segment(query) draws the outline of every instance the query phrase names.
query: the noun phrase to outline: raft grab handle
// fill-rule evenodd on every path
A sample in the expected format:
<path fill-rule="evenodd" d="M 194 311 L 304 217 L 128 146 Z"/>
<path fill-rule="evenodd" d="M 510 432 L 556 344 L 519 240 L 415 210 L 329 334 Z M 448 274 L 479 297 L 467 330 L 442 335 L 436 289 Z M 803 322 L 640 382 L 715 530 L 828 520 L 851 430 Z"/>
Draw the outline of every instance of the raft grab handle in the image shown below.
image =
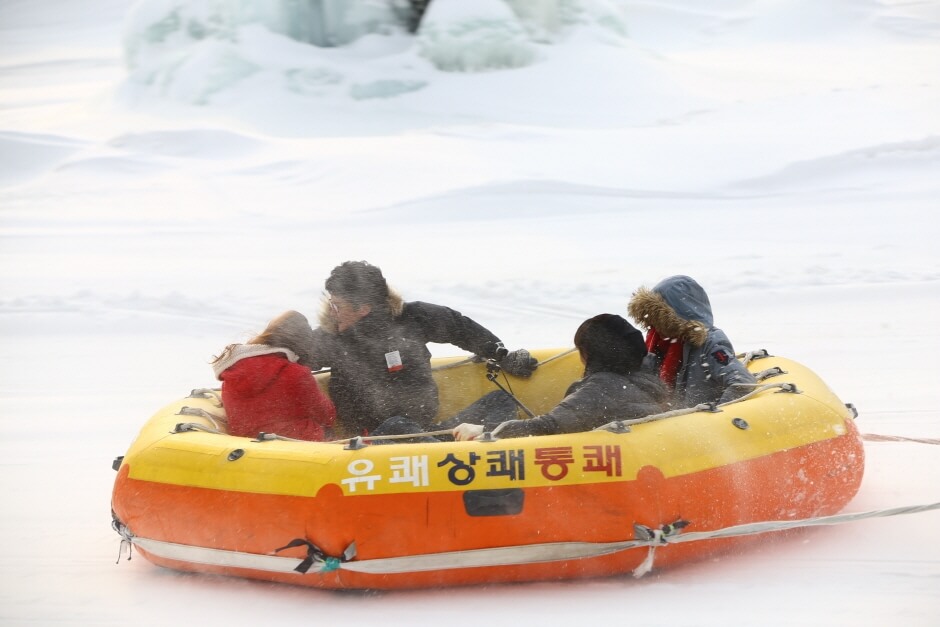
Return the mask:
<path fill-rule="evenodd" d="M 224 421 L 222 417 L 211 413 L 200 408 L 196 408 L 187 406 L 182 406 L 177 414 L 177 415 L 190 416 L 196 416 L 204 418 L 210 421 L 217 432 L 221 432 L 220 422 Z M 193 425 L 193 423 L 184 423 L 187 424 Z"/>
<path fill-rule="evenodd" d="M 755 377 L 758 382 L 761 382 L 769 378 L 789 373 L 779 366 L 774 366 L 770 368 L 759 372 L 754 374 Z"/>
<path fill-rule="evenodd" d="M 221 397 L 221 392 L 219 389 L 205 388 L 196 388 L 191 390 L 190 394 L 188 398 L 209 399 L 214 399 L 216 407 L 221 408 L 223 405 Z"/>

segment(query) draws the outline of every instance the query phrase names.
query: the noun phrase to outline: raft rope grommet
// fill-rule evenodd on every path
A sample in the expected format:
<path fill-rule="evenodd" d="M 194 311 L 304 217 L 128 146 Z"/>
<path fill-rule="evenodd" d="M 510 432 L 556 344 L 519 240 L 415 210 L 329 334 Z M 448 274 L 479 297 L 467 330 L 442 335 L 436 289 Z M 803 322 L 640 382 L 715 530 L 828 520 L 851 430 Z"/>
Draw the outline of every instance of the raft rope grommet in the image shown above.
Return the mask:
<path fill-rule="evenodd" d="M 767 358 L 772 356 L 767 349 L 759 349 L 754 351 L 750 351 L 740 354 L 735 355 L 736 358 L 743 360 L 743 364 L 747 366 L 751 361 L 759 359 Z"/>
<path fill-rule="evenodd" d="M 361 436 L 356 436 L 349 439 L 345 447 L 344 445 L 344 450 L 359 450 L 364 448 L 367 446 Z"/>
<path fill-rule="evenodd" d="M 220 409 L 223 405 L 221 398 L 221 389 L 203 388 L 196 388 L 191 390 L 190 394 L 188 398 L 207 399 L 212 399 L 215 401 L 214 405 Z"/>
<path fill-rule="evenodd" d="M 265 442 L 276 441 L 283 438 L 275 433 L 259 432 L 256 438 L 252 440 L 252 442 L 259 443 Z"/>
<path fill-rule="evenodd" d="M 769 378 L 789 373 L 778 366 L 774 366 L 774 367 L 761 371 L 755 374 L 755 378 L 759 383 Z"/>
<path fill-rule="evenodd" d="M 182 406 L 176 415 L 195 416 L 204 418 L 210 421 L 214 429 L 219 430 L 220 428 L 219 423 L 224 420 L 222 416 L 218 416 L 200 408 L 196 408 L 187 406 Z"/>

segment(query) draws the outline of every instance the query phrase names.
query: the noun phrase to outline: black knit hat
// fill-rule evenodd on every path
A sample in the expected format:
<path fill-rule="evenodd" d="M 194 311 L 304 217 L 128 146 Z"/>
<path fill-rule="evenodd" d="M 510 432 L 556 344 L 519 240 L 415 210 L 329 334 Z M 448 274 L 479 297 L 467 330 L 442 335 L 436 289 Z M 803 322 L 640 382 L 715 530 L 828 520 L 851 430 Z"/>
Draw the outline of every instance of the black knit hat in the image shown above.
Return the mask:
<path fill-rule="evenodd" d="M 325 284 L 325 288 L 330 294 L 339 296 L 356 306 L 367 305 L 380 305 L 387 301 L 389 293 L 389 288 L 380 268 L 372 265 L 365 261 L 347 261 L 333 269 Z"/>
<path fill-rule="evenodd" d="M 579 326 L 574 338 L 575 345 L 587 359 L 586 370 L 591 372 L 608 371 L 625 375 L 638 370 L 647 352 L 643 334 L 622 317 L 612 314 L 601 314 L 587 320 Z"/>

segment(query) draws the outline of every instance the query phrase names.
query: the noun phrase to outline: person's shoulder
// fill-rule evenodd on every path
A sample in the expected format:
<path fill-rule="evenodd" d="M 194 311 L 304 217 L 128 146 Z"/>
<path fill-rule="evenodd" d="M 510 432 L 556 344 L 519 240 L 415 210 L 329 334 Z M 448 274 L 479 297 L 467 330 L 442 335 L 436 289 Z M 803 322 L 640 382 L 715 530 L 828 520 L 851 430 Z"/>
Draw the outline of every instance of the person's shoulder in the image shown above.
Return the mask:
<path fill-rule="evenodd" d="M 402 304 L 402 308 L 403 312 L 426 311 L 434 311 L 448 308 L 440 305 L 423 301 L 404 301 Z"/>
<path fill-rule="evenodd" d="M 643 370 L 632 373 L 628 379 L 633 385 L 648 389 L 666 389 L 665 383 L 661 380 L 659 376 L 654 373 Z"/>
<path fill-rule="evenodd" d="M 706 338 L 706 345 L 730 345 L 731 343 L 728 336 L 721 328 L 715 327 L 711 327 L 708 331 Z"/>
<path fill-rule="evenodd" d="M 400 318 L 409 319 L 428 320 L 452 314 L 453 310 L 445 306 L 421 301 L 408 301 L 402 303 Z"/>
<path fill-rule="evenodd" d="M 245 362 L 262 363 L 275 359 L 287 359 L 288 353 L 296 359 L 296 355 L 287 349 L 260 344 L 234 344 L 227 347 L 223 354 L 212 364 L 216 375 Z"/>
<path fill-rule="evenodd" d="M 583 384 L 592 385 L 598 385 L 621 384 L 627 381 L 627 378 L 622 375 L 608 371 L 594 372 L 582 379 Z"/>
<path fill-rule="evenodd" d="M 622 390 L 630 387 L 631 383 L 628 378 L 616 373 L 607 371 L 591 373 L 577 382 L 572 387 L 572 392 L 582 390 L 586 393 L 590 393 L 594 391 L 618 393 Z"/>
<path fill-rule="evenodd" d="M 719 328 L 713 327 L 709 331 L 706 341 L 701 350 L 708 359 L 713 359 L 719 366 L 726 366 L 736 361 L 734 348 L 728 336 Z"/>

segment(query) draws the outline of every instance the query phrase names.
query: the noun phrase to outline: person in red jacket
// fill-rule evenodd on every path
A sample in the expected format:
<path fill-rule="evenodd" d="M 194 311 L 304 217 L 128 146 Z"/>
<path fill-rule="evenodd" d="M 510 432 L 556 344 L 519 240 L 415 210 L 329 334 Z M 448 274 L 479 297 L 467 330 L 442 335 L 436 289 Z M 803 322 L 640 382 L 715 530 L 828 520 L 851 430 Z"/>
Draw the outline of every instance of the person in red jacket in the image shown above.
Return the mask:
<path fill-rule="evenodd" d="M 244 344 L 231 344 L 212 362 L 214 373 L 222 383 L 222 400 L 228 419 L 228 431 L 230 435 L 254 437 L 263 432 L 304 440 L 321 441 L 325 439 L 326 429 L 333 425 L 336 414 L 335 407 L 329 397 L 322 392 L 310 369 L 297 363 L 303 350 L 310 342 L 311 328 L 305 316 L 295 311 L 287 311 L 271 321 L 263 332 Z"/>

